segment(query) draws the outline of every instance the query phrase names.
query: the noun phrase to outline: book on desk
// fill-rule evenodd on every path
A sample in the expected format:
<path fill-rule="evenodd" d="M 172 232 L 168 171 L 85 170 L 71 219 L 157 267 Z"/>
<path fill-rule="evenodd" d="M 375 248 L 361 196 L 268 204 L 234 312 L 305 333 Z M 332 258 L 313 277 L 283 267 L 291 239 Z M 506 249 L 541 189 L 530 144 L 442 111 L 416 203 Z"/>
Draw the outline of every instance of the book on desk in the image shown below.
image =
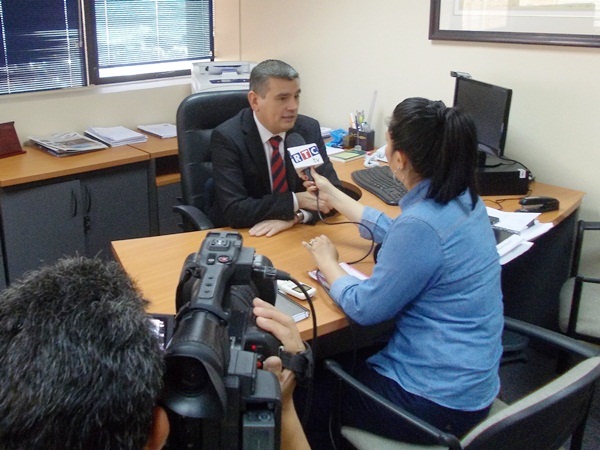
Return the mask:
<path fill-rule="evenodd" d="M 347 162 L 352 161 L 356 159 L 363 158 L 367 151 L 360 149 L 348 149 L 338 153 L 330 154 L 329 157 L 332 161 Z"/>

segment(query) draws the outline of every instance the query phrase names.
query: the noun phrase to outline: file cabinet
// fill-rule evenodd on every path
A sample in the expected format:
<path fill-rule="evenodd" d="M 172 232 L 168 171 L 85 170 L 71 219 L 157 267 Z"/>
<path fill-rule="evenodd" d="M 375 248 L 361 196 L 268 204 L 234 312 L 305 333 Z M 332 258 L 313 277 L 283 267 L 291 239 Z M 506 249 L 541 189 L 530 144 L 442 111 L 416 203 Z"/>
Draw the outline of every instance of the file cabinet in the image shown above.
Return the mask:
<path fill-rule="evenodd" d="M 135 157 L 122 159 L 122 154 L 116 153 L 117 159 L 96 165 L 97 160 L 109 156 L 100 152 L 61 159 L 46 155 L 35 149 L 28 149 L 29 159 L 36 162 L 44 156 L 47 163 L 69 166 L 80 163 L 82 167 L 46 172 L 45 177 L 29 182 L 11 183 L 2 167 L 0 173 L 0 203 L 2 248 L 0 288 L 4 287 L 27 271 L 67 255 L 97 256 L 108 259 L 112 258 L 111 241 L 146 236 L 150 235 L 148 196 L 148 156 L 133 149 L 123 148 L 124 153 L 136 151 Z M 85 164 L 84 157 L 94 155 L 86 160 L 91 164 Z"/>

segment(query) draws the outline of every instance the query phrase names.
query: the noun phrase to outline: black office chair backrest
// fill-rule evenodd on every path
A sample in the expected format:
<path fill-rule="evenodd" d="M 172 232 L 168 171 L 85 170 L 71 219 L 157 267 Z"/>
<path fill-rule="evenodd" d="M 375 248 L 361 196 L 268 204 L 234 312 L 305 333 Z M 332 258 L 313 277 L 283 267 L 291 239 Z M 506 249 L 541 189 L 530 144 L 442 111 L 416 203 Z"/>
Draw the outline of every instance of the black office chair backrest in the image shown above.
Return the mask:
<path fill-rule="evenodd" d="M 181 177 L 182 201 L 183 205 L 191 205 L 205 212 L 208 205 L 205 191 L 207 183 L 212 177 L 212 154 L 210 146 L 211 133 L 214 128 L 237 114 L 241 110 L 249 106 L 246 90 L 235 90 L 231 91 L 213 91 L 195 93 L 185 98 L 178 108 L 176 118 L 180 173 Z"/>

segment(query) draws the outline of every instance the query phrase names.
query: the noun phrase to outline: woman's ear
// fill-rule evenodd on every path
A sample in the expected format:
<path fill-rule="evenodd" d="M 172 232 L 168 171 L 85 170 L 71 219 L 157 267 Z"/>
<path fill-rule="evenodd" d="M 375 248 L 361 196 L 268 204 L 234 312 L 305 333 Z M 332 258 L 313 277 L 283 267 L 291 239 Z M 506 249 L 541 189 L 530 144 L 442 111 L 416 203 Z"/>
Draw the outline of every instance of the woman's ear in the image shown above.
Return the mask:
<path fill-rule="evenodd" d="M 153 412 L 153 420 L 147 442 L 143 450 L 159 450 L 163 448 L 166 442 L 170 429 L 168 418 L 166 411 L 161 406 L 155 406 Z"/>
<path fill-rule="evenodd" d="M 391 157 L 390 166 L 394 168 L 394 170 L 403 170 L 407 164 L 408 160 L 405 154 L 402 150 L 396 150 L 391 153 Z"/>

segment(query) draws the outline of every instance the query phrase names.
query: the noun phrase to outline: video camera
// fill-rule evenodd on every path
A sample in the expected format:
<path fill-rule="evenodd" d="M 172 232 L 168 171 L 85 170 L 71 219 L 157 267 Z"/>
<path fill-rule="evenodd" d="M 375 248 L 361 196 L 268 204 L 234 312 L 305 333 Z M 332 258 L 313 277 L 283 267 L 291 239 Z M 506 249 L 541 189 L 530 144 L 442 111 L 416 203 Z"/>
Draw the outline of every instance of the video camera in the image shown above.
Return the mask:
<path fill-rule="evenodd" d="M 276 296 L 275 271 L 267 257 L 255 254 L 254 249 L 244 247 L 241 235 L 235 232 L 209 232 L 197 253 L 189 255 L 184 264 L 176 294 L 176 314 L 173 334 L 165 349 L 166 369 L 162 402 L 168 413 L 171 431 L 166 449 L 278 449 L 280 445 L 281 397 L 280 386 L 274 374 L 258 369 L 268 356 L 279 355 L 281 343 L 272 335 L 257 327 L 252 312 L 252 299 L 257 296 L 274 305 Z"/>

